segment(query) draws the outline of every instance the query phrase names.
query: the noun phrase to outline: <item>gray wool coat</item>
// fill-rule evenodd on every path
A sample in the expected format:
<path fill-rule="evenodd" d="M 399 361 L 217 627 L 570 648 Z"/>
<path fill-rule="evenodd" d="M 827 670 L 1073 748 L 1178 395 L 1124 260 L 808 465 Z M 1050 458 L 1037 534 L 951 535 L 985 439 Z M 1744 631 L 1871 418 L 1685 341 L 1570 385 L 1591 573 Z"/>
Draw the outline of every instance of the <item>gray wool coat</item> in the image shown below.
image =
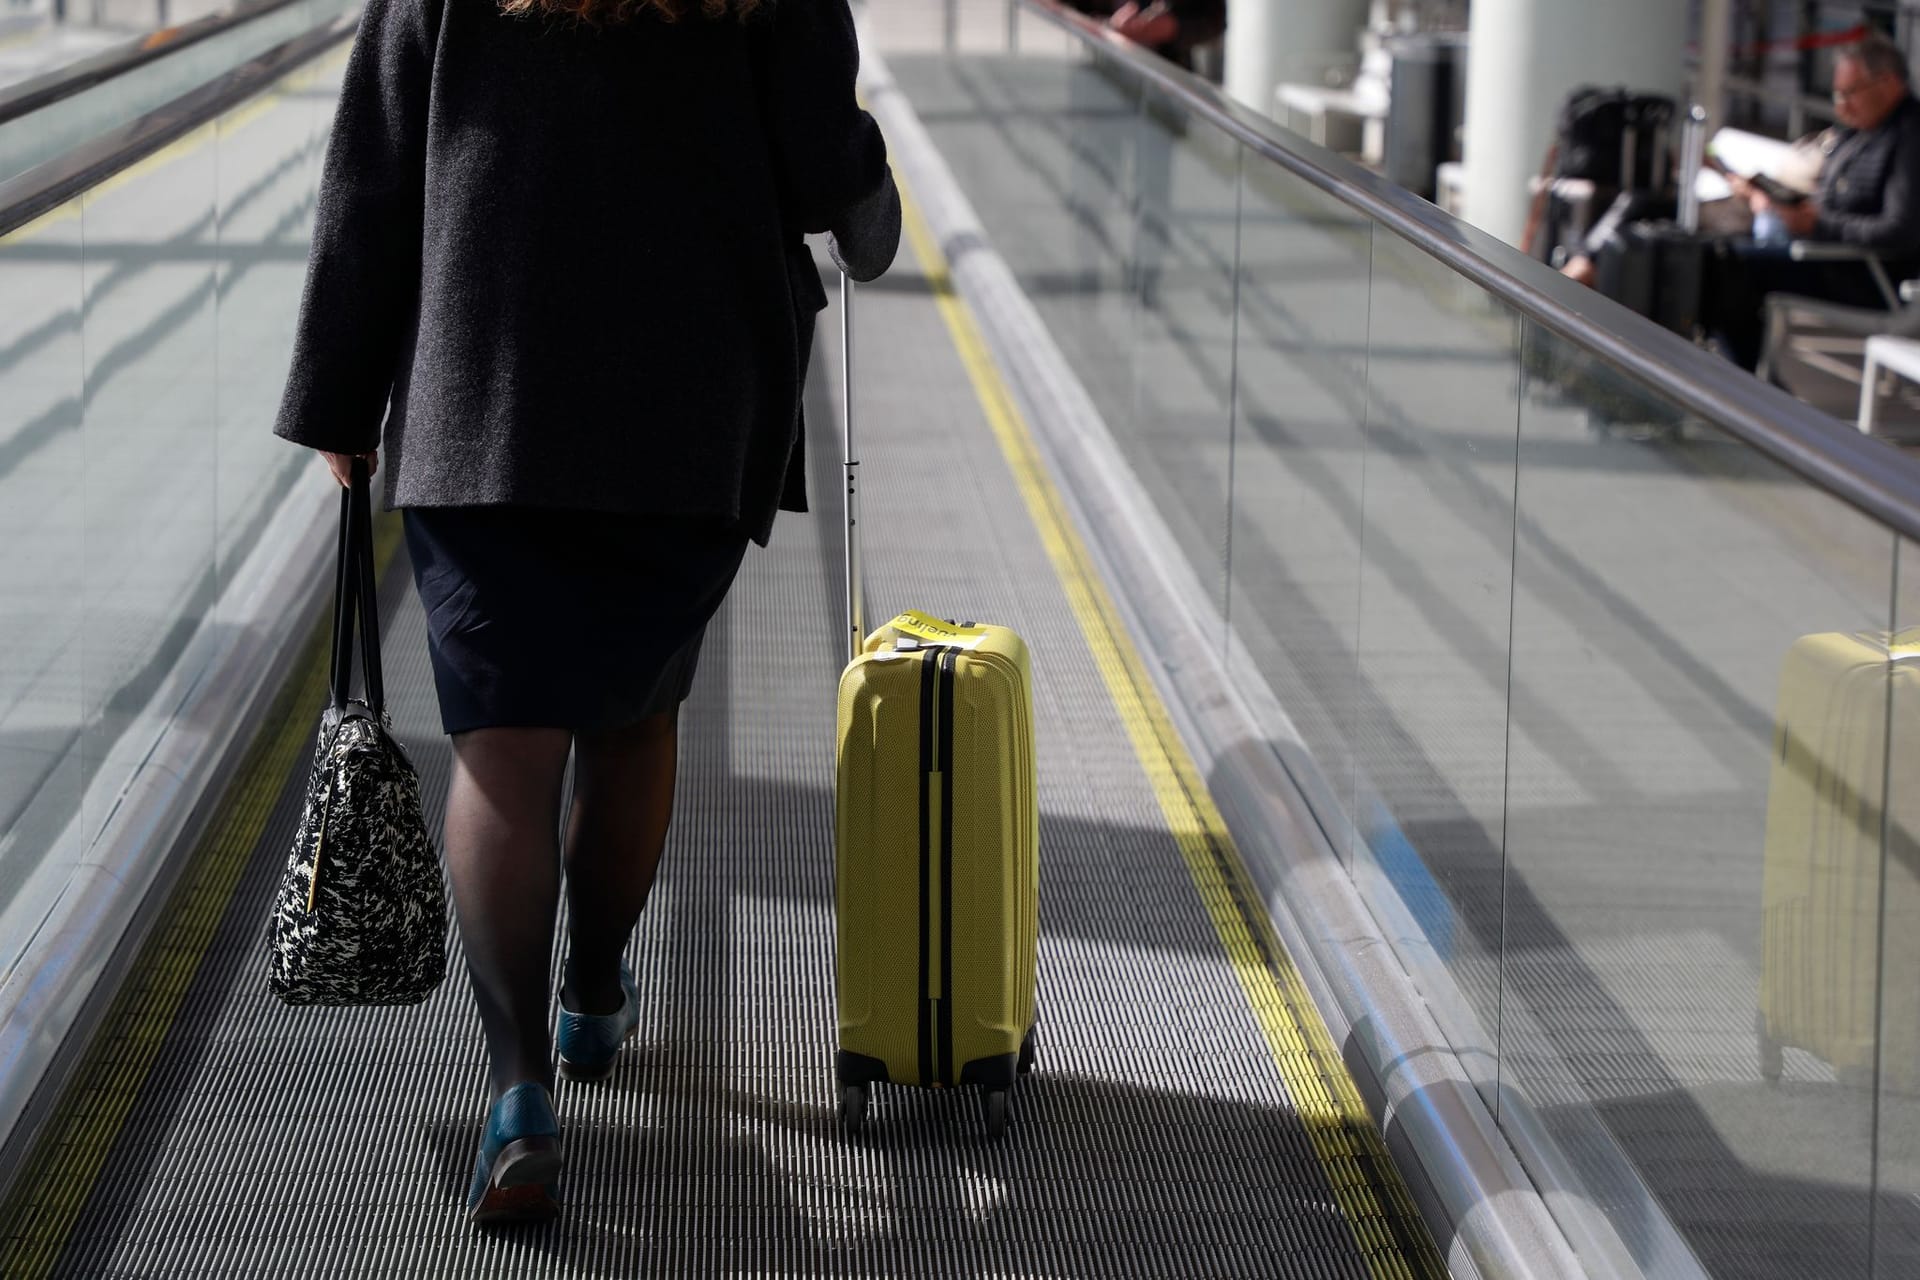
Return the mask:
<path fill-rule="evenodd" d="M 745 21 L 639 18 L 606 28 L 503 15 L 492 0 L 369 0 L 349 65 L 327 154 L 293 362 L 275 433 L 304 446 L 351 454 L 384 444 L 390 506 L 516 505 L 597 510 L 731 522 L 764 543 L 778 508 L 805 509 L 801 398 L 815 315 L 827 299 L 802 235 L 833 231 L 845 262 L 869 278 L 887 268 L 898 244 L 899 206 L 879 128 L 854 100 L 857 48 L 847 0 L 776 0 Z"/>

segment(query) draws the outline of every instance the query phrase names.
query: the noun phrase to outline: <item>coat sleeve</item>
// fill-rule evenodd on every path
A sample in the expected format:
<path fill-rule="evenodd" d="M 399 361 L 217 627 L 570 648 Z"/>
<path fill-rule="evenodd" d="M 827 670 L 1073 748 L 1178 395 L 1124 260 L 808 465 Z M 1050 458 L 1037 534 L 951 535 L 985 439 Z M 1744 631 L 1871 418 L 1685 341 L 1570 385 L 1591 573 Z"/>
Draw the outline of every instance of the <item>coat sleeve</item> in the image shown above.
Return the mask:
<path fill-rule="evenodd" d="M 274 430 L 277 435 L 307 447 L 345 453 L 369 452 L 378 446 L 402 345 L 419 293 L 427 116 L 434 40 L 427 0 L 368 0 L 347 68 L 324 165 L 290 374 Z"/>
<path fill-rule="evenodd" d="M 1910 122 L 1894 138 L 1879 212 L 1870 214 L 1822 210 L 1816 228 L 1817 238 L 1905 256 L 1920 251 L 1920 127 Z"/>
<path fill-rule="evenodd" d="M 897 252 L 902 230 L 902 208 L 897 188 L 889 172 L 878 190 L 850 208 L 834 221 L 829 244 L 830 255 L 841 270 L 856 281 L 865 282 L 878 278 L 889 268 Z"/>
<path fill-rule="evenodd" d="M 877 123 L 858 104 L 855 93 L 858 65 L 857 37 L 847 0 L 783 0 L 775 5 L 769 64 L 769 123 L 786 216 L 796 230 L 807 233 L 835 232 L 841 250 L 867 270 L 880 259 L 878 274 L 893 257 L 894 244 L 879 244 L 889 224 L 888 206 L 895 199 L 885 144 Z M 890 219 L 897 244 L 898 218 Z"/>

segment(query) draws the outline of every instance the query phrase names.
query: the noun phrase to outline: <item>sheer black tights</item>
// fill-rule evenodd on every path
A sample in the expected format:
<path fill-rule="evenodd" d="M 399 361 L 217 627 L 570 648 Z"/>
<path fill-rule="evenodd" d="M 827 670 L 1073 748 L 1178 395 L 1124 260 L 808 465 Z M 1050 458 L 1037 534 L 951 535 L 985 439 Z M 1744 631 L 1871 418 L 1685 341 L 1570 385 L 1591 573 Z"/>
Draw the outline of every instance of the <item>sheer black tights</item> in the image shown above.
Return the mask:
<path fill-rule="evenodd" d="M 456 735 L 446 820 L 446 855 L 469 973 L 489 1052 L 493 1097 L 518 1083 L 535 1080 L 551 1087 L 549 975 L 555 919 L 561 886 L 559 832 L 568 751 L 575 754 L 574 790 L 564 853 L 569 911 L 570 953 L 563 989 L 565 1007 L 585 1013 L 613 1013 L 622 1001 L 617 965 L 650 892 L 671 817 L 677 761 L 677 717 L 669 712 L 620 731 L 577 736 L 555 729 L 491 728 Z"/>

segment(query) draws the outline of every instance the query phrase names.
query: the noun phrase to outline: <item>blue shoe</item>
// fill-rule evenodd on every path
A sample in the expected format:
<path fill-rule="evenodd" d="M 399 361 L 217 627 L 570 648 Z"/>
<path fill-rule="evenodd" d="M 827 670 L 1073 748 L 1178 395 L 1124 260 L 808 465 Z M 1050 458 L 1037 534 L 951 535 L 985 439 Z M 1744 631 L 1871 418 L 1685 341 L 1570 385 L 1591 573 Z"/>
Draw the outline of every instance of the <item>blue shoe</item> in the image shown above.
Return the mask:
<path fill-rule="evenodd" d="M 469 1216 L 474 1223 L 542 1222 L 556 1217 L 559 1207 L 555 1184 L 563 1164 L 559 1139 L 559 1127 L 546 1089 L 538 1083 L 525 1083 L 509 1089 L 490 1109 L 468 1199 Z"/>
<path fill-rule="evenodd" d="M 603 1079 L 610 1073 L 622 1043 L 637 1030 L 639 1018 L 637 986 L 628 966 L 623 962 L 620 975 L 624 999 L 621 1010 L 609 1015 L 593 1015 L 570 1012 L 561 1004 L 556 1039 L 560 1074 L 571 1081 L 594 1081 Z"/>

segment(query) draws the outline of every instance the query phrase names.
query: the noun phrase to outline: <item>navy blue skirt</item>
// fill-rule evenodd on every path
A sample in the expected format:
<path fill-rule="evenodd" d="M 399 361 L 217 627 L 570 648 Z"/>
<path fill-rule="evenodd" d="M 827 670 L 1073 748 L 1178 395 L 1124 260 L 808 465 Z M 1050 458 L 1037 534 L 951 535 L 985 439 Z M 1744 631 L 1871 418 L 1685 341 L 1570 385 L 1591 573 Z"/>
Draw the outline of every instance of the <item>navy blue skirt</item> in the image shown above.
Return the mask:
<path fill-rule="evenodd" d="M 620 728 L 678 706 L 690 693 L 706 626 L 724 599 L 741 565 L 748 539 L 737 527 L 607 513 L 514 507 L 406 508 L 403 521 L 415 581 L 427 618 L 430 653 L 444 729 L 449 735 L 484 727 L 550 727 L 585 733 Z"/>

